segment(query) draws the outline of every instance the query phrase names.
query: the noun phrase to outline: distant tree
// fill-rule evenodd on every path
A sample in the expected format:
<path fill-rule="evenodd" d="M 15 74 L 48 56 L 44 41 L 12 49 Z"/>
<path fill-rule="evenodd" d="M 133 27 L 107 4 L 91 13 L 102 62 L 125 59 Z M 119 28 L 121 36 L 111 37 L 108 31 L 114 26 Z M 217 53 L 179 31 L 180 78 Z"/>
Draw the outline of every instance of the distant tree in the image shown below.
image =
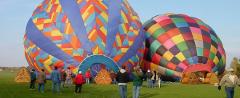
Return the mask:
<path fill-rule="evenodd" d="M 239 59 L 236 57 L 234 57 L 231 63 L 231 66 L 234 70 L 235 74 L 239 77 L 240 77 L 240 66 Z"/>

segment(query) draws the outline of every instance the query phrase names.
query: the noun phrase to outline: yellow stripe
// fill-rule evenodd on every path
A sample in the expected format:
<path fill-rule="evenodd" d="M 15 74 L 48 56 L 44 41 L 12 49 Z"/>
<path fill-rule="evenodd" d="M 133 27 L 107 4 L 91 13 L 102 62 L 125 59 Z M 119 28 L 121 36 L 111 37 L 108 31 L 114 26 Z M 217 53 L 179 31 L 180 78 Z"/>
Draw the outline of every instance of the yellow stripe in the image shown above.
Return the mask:
<path fill-rule="evenodd" d="M 181 62 L 185 60 L 186 59 L 182 53 L 181 52 L 176 55 L 176 56 Z"/>
<path fill-rule="evenodd" d="M 105 27 L 102 26 L 100 29 L 106 37 L 107 34 L 107 29 L 106 31 Z"/>
<path fill-rule="evenodd" d="M 94 28 L 91 33 L 90 31 L 90 33 L 88 37 L 90 40 L 95 33 L 96 31 Z"/>
<path fill-rule="evenodd" d="M 108 22 L 108 15 L 104 12 L 102 12 L 101 15 L 106 22 Z"/>
<path fill-rule="evenodd" d="M 88 11 L 94 6 L 92 5 L 90 5 L 84 12 L 84 13 L 82 14 L 83 20 L 87 20 L 86 19 L 89 14 Z"/>
<path fill-rule="evenodd" d="M 147 31 L 148 32 L 152 35 L 157 29 L 161 28 L 161 26 L 157 24 L 155 24 L 151 26 Z"/>
<path fill-rule="evenodd" d="M 133 30 L 133 33 L 136 35 L 140 34 L 139 33 L 139 31 L 137 30 Z"/>
<path fill-rule="evenodd" d="M 124 54 L 125 53 L 127 52 L 129 48 L 121 48 L 121 50 Z"/>
<path fill-rule="evenodd" d="M 168 51 L 162 56 L 165 58 L 169 61 L 174 57 L 173 54 L 169 51 Z"/>
<path fill-rule="evenodd" d="M 54 30 L 52 30 L 51 35 L 54 36 L 62 36 L 62 33 L 58 32 L 60 31 L 56 29 Z"/>
<path fill-rule="evenodd" d="M 53 21 L 50 19 L 44 19 L 44 23 L 51 23 Z"/>
<path fill-rule="evenodd" d="M 70 28 L 70 23 L 66 23 L 66 29 L 65 34 L 70 34 L 69 30 Z"/>
<path fill-rule="evenodd" d="M 61 6 L 58 5 L 56 11 L 57 12 L 61 12 Z M 59 0 L 55 0 L 57 1 Z"/>
<path fill-rule="evenodd" d="M 133 43 L 133 41 L 128 41 L 129 45 L 131 46 Z"/>
<path fill-rule="evenodd" d="M 121 25 L 124 32 L 124 33 L 128 33 L 124 24 Z"/>
<path fill-rule="evenodd" d="M 94 49 L 93 54 L 98 54 L 98 46 Z"/>
<path fill-rule="evenodd" d="M 36 25 L 39 30 L 43 30 L 43 26 L 45 25 L 41 24 L 38 24 L 40 25 Z"/>
<path fill-rule="evenodd" d="M 122 46 L 121 39 L 119 35 L 117 35 L 116 38 L 116 40 L 118 44 L 118 46 Z"/>
<path fill-rule="evenodd" d="M 123 18 L 124 23 L 128 23 L 127 18 L 124 12 L 122 11 L 121 10 L 121 15 Z"/>
<path fill-rule="evenodd" d="M 219 60 L 216 55 L 213 61 L 215 64 L 218 64 Z"/>
<path fill-rule="evenodd" d="M 78 68 L 77 66 L 74 70 L 73 68 L 73 73 L 76 74 L 77 74 L 78 70 Z"/>
<path fill-rule="evenodd" d="M 178 35 L 173 37 L 172 39 L 175 44 L 177 44 L 184 41 L 184 40 L 181 34 Z"/>
<path fill-rule="evenodd" d="M 43 65 L 44 63 L 45 70 L 46 68 L 48 72 L 51 72 L 52 71 L 50 67 L 50 66 L 52 63 L 51 59 L 54 57 L 50 56 L 49 57 L 46 61 L 44 61 Z"/>

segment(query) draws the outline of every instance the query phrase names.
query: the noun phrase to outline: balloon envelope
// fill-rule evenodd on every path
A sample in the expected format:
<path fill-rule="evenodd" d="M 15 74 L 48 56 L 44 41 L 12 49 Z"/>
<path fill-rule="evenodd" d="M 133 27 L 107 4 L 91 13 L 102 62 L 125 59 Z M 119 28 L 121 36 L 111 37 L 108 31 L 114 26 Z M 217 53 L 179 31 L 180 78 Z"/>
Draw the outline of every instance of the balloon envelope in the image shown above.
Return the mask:
<path fill-rule="evenodd" d="M 34 66 L 35 69 L 39 70 L 42 68 L 46 68 L 48 73 L 52 71 L 53 66 L 56 66 L 65 69 L 69 66 L 75 73 L 79 70 L 84 72 L 91 67 L 91 65 L 98 63 L 108 64 L 107 67 L 110 67 L 117 71 L 119 67 L 124 66 L 130 68 L 133 66 L 138 64 L 139 60 L 143 57 L 144 47 L 144 34 L 142 31 L 142 26 L 137 15 L 133 10 L 126 0 L 54 0 L 44 0 L 34 11 L 32 16 L 27 24 L 26 31 L 24 38 L 25 55 L 28 62 L 30 66 Z M 94 58 L 99 58 L 103 60 L 101 61 Z M 106 60 L 110 61 L 110 63 L 104 61 Z"/>
<path fill-rule="evenodd" d="M 146 45 L 144 61 L 145 61 L 144 68 L 147 69 L 161 70 L 161 73 L 165 75 L 175 77 L 181 77 L 182 72 L 194 72 L 199 71 L 216 72 L 221 73 L 225 70 L 226 57 L 224 49 L 221 41 L 212 28 L 199 19 L 197 18 L 182 14 L 167 14 L 163 15 L 159 15 L 154 17 L 148 21 L 144 25 L 144 29 L 146 32 L 147 39 L 146 40 Z"/>

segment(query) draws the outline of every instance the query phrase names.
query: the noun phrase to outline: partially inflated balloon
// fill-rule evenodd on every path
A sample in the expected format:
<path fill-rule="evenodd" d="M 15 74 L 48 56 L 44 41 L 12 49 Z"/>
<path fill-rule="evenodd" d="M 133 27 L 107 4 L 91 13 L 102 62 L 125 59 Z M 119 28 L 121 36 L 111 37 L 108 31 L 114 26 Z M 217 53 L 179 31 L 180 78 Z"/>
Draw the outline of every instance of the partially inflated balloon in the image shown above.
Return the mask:
<path fill-rule="evenodd" d="M 144 34 L 141 30 L 142 26 L 136 13 L 132 9 L 126 0 L 44 0 L 35 10 L 27 25 L 26 32 L 24 39 L 25 53 L 28 63 L 36 69 L 45 68 L 49 74 L 52 70 L 53 66 L 64 68 L 70 67 L 76 73 L 78 69 L 84 72 L 92 65 L 97 64 L 104 64 L 109 67 L 116 71 L 123 65 L 130 68 L 138 63 L 143 56 L 144 48 L 143 44 L 144 42 Z"/>
<path fill-rule="evenodd" d="M 144 24 L 144 28 L 146 32 L 147 38 L 146 42 L 145 59 L 145 64 L 144 69 L 151 69 L 160 70 L 162 74 L 174 77 L 174 76 L 181 77 L 182 72 L 194 72 L 199 71 L 216 72 L 221 73 L 225 70 L 226 57 L 224 49 L 221 41 L 212 28 L 199 19 L 197 18 L 191 17 L 187 15 L 179 14 L 168 14 L 164 15 L 159 15 L 154 17 L 148 21 Z"/>

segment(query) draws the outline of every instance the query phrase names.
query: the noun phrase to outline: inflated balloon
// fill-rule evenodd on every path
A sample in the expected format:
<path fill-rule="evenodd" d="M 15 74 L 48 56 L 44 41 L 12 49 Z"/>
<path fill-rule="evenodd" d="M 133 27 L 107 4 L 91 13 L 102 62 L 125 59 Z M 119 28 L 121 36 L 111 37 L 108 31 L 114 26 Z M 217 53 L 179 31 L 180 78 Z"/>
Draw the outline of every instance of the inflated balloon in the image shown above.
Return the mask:
<path fill-rule="evenodd" d="M 191 17 L 187 15 L 179 14 L 168 14 L 164 15 L 159 15 L 154 17 L 148 21 L 144 24 L 144 28 L 146 32 L 147 38 L 146 42 L 145 59 L 145 64 L 144 68 L 149 69 L 160 70 L 163 75 L 174 77 L 181 77 L 182 72 L 192 72 L 201 71 L 214 72 L 218 72 L 219 74 L 223 72 L 225 68 L 226 58 L 225 52 L 221 41 L 212 28 L 199 19 L 197 18 Z"/>
<path fill-rule="evenodd" d="M 40 70 L 40 68 L 46 68 L 48 73 L 52 71 L 53 66 L 64 68 L 70 67 L 75 73 L 79 70 L 83 71 L 84 74 L 90 67 L 95 64 L 103 64 L 114 71 L 118 71 L 118 67 L 125 66 L 129 68 L 138 64 L 139 60 L 143 57 L 144 47 L 144 35 L 141 23 L 137 15 L 130 6 L 126 0 L 44 0 L 35 10 L 32 16 L 28 22 L 26 29 L 26 33 L 24 37 L 25 55 L 29 65 L 34 66 L 35 69 Z"/>

